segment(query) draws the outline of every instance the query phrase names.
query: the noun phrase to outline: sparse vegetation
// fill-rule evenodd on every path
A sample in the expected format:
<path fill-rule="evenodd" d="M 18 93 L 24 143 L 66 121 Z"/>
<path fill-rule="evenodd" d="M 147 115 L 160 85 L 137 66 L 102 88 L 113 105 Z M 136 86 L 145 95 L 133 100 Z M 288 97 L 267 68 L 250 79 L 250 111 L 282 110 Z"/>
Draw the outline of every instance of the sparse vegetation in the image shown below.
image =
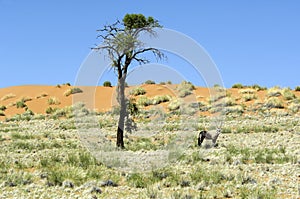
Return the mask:
<path fill-rule="evenodd" d="M 168 95 L 159 95 L 155 96 L 152 100 L 152 103 L 150 103 L 154 105 L 159 104 L 165 102 L 169 102 L 171 99 L 172 98 Z"/>
<path fill-rule="evenodd" d="M 267 108 L 284 108 L 283 101 L 281 100 L 277 97 L 271 97 L 267 99 L 266 98 L 265 105 Z"/>
<path fill-rule="evenodd" d="M 8 198 L 31 198 L 33 192 L 39 197 L 43 197 L 45 192 L 50 198 L 91 197 L 112 197 L 131 198 L 134 193 L 140 198 L 270 198 L 279 198 L 283 195 L 288 198 L 292 198 L 298 194 L 298 188 L 294 178 L 299 173 L 296 166 L 299 162 L 298 145 L 300 127 L 299 122 L 300 101 L 292 90 L 286 88 L 279 89 L 281 94 L 277 97 L 268 96 L 267 92 L 258 93 L 257 89 L 245 86 L 244 88 L 234 92 L 226 91 L 219 94 L 209 102 L 205 97 L 197 97 L 198 101 L 190 103 L 186 102 L 182 99 L 161 94 L 153 97 L 139 96 L 130 96 L 127 102 L 133 120 L 138 128 L 131 132 L 126 129 L 124 150 L 116 150 L 114 141 L 116 140 L 115 129 L 118 124 L 117 115 L 120 109 L 113 110 L 105 113 L 96 113 L 85 108 L 84 104 L 80 103 L 72 106 L 61 108 L 53 106 L 55 99 L 46 110 L 47 115 L 36 114 L 31 111 L 31 102 L 23 113 L 8 117 L 11 108 L 5 101 L 0 108 L 0 115 L 5 116 L 0 123 L 0 146 L 1 150 L 0 167 L 0 176 L 1 192 Z M 216 148 L 212 148 L 209 140 L 204 141 L 203 147 L 197 147 L 197 137 L 200 130 L 211 129 L 211 117 L 205 115 L 218 112 L 226 115 L 221 134 Z M 117 153 L 124 152 L 122 158 L 132 160 L 127 162 L 113 157 L 109 163 L 96 159 L 102 144 L 108 152 L 113 151 Z M 155 153 L 166 149 L 171 150 L 163 161 L 168 163 L 163 167 L 157 162 L 150 162 L 151 158 L 155 157 Z M 133 163 L 136 169 L 119 171 L 119 167 L 126 166 L 130 167 Z M 143 172 L 145 163 L 153 165 L 153 169 Z M 249 100 L 258 99 L 253 103 L 243 103 L 249 94 Z M 26 104 L 28 97 L 19 100 Z M 48 98 L 35 101 L 47 102 Z M 83 132 L 78 134 L 77 128 L 81 128 Z M 165 103 L 161 106 L 148 106 Z M 119 186 L 112 189 L 108 186 Z M 100 135 L 96 127 L 101 129 Z M 138 161 L 129 159 L 135 157 Z M 95 124 L 90 122 L 92 117 Z M 86 144 L 90 144 L 87 151 Z M 266 98 L 260 98 L 266 94 Z"/>
<path fill-rule="evenodd" d="M 103 84 L 104 87 L 112 87 L 112 85 L 110 81 L 105 81 Z"/>
<path fill-rule="evenodd" d="M 48 96 L 48 94 L 46 93 L 41 93 L 40 95 L 36 96 L 36 100 L 37 99 L 43 98 Z"/>
<path fill-rule="evenodd" d="M 156 84 L 155 81 L 152 80 L 148 80 L 143 83 L 145 84 Z"/>
<path fill-rule="evenodd" d="M 151 98 L 150 100 L 149 98 L 145 96 L 142 96 L 137 99 L 137 104 L 140 106 L 148 106 L 152 104 Z"/>
<path fill-rule="evenodd" d="M 182 103 L 180 100 L 176 99 L 172 99 L 169 104 L 168 106 L 168 110 L 170 111 L 174 111 L 179 109 Z"/>
<path fill-rule="evenodd" d="M 291 89 L 287 88 L 286 88 L 282 90 L 282 96 L 283 96 L 285 100 L 292 100 L 296 98 L 295 94 L 293 93 Z"/>
<path fill-rule="evenodd" d="M 1 104 L 0 109 L 1 111 L 5 111 L 7 109 L 6 106 L 2 105 Z"/>
<path fill-rule="evenodd" d="M 60 103 L 60 101 L 55 97 L 50 97 L 48 100 L 48 105 L 59 105 Z"/>
<path fill-rule="evenodd" d="M 134 89 L 130 91 L 130 94 L 135 96 L 142 95 L 146 94 L 146 92 L 144 88 L 140 87 L 138 87 L 134 88 Z"/>
<path fill-rule="evenodd" d="M 232 88 L 236 88 L 241 89 L 245 87 L 240 83 L 235 83 L 237 84 L 232 85 Z"/>
<path fill-rule="evenodd" d="M 25 100 L 24 98 L 22 99 L 21 100 L 16 102 L 16 107 L 18 108 L 22 108 L 26 107 Z"/>
<path fill-rule="evenodd" d="M 179 97 L 183 98 L 193 93 L 193 91 L 195 88 L 195 87 L 191 82 L 183 81 L 177 86 L 176 91 L 177 89 L 178 93 Z"/>
<path fill-rule="evenodd" d="M 65 91 L 64 95 L 67 97 L 73 94 L 80 93 L 84 92 L 79 88 L 77 87 L 73 87 L 75 88 L 71 88 Z"/>
<path fill-rule="evenodd" d="M 268 97 L 278 97 L 282 95 L 280 87 L 276 86 L 277 87 L 273 87 L 267 90 L 267 93 Z"/>
<path fill-rule="evenodd" d="M 1 101 L 3 101 L 16 97 L 16 95 L 11 93 L 10 93 L 6 95 L 1 98 Z"/>

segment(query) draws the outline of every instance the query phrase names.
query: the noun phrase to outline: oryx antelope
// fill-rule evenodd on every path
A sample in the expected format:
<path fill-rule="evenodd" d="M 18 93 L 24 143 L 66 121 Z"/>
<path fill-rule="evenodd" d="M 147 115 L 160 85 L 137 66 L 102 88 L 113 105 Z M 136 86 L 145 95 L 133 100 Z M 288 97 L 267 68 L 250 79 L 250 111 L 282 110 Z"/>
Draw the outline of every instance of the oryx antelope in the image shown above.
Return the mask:
<path fill-rule="evenodd" d="M 216 130 L 208 131 L 204 130 L 199 133 L 198 138 L 198 146 L 202 146 L 201 145 L 204 140 L 204 139 L 211 140 L 212 140 L 214 148 L 216 146 L 216 142 L 218 138 L 221 133 L 221 126 L 219 127 L 217 127 Z"/>

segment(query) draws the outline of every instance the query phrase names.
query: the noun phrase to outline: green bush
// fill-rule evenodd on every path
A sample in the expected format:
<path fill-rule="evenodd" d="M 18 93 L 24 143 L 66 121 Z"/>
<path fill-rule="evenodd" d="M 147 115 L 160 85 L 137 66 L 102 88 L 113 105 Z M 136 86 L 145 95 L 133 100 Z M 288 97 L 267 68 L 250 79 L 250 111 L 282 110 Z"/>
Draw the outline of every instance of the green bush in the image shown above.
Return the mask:
<path fill-rule="evenodd" d="M 268 97 L 277 97 L 282 95 L 280 87 L 279 87 L 275 86 L 277 87 L 273 87 L 269 89 L 268 89 L 267 93 Z"/>
<path fill-rule="evenodd" d="M 134 89 L 130 91 L 130 95 L 139 96 L 137 95 L 142 95 L 146 94 L 146 93 L 145 89 L 141 87 L 136 87 L 138 88 L 134 88 Z"/>
<path fill-rule="evenodd" d="M 60 102 L 57 98 L 53 97 L 50 97 L 48 100 L 48 105 L 59 105 L 60 103 Z"/>
<path fill-rule="evenodd" d="M 292 100 L 296 98 L 295 94 L 293 93 L 291 89 L 287 88 L 286 88 L 282 90 L 282 94 L 285 100 Z"/>
<path fill-rule="evenodd" d="M 159 104 L 165 102 L 167 102 L 171 100 L 171 97 L 168 95 L 163 95 L 161 96 L 155 96 L 152 100 L 152 104 L 154 105 Z"/>
<path fill-rule="evenodd" d="M 48 107 L 46 110 L 46 114 L 51 114 L 55 112 L 55 111 L 59 109 L 56 108 Z"/>
<path fill-rule="evenodd" d="M 295 89 L 295 91 L 300 91 L 300 86 L 296 86 Z"/>
<path fill-rule="evenodd" d="M 171 101 L 170 102 L 168 106 L 169 111 L 174 111 L 179 109 L 181 105 L 181 103 L 178 99 L 174 99 Z"/>
<path fill-rule="evenodd" d="M 148 106 L 152 104 L 152 101 L 150 99 L 145 96 L 142 96 L 138 98 L 137 103 L 138 105 L 143 106 Z"/>
<path fill-rule="evenodd" d="M 258 91 L 264 90 L 268 90 L 267 89 L 266 87 L 261 87 L 260 85 L 256 84 L 255 84 L 250 87 Z"/>
<path fill-rule="evenodd" d="M 66 90 L 64 94 L 66 97 L 72 95 L 73 94 L 80 93 L 84 92 L 79 88 L 76 87 Z"/>
<path fill-rule="evenodd" d="M 195 87 L 191 82 L 183 81 L 177 86 L 176 90 L 178 91 L 179 98 L 180 97 L 182 98 L 189 95 L 193 93 L 192 92 L 195 88 Z"/>
<path fill-rule="evenodd" d="M 0 110 L 3 111 L 7 110 L 6 109 L 6 106 L 2 105 L 1 107 L 0 105 Z"/>
<path fill-rule="evenodd" d="M 284 108 L 283 102 L 277 97 L 270 97 L 270 98 L 266 100 L 265 105 L 267 108 Z"/>
<path fill-rule="evenodd" d="M 257 95 L 255 94 L 244 94 L 243 93 L 242 98 L 244 102 L 250 101 L 256 99 L 257 99 Z"/>
<path fill-rule="evenodd" d="M 245 87 L 241 84 L 239 83 L 235 83 L 237 84 L 232 85 L 232 88 L 237 88 L 240 89 Z"/>
<path fill-rule="evenodd" d="M 21 101 L 16 102 L 16 107 L 18 108 L 22 108 L 26 107 L 26 106 L 24 98 L 20 100 Z"/>
<path fill-rule="evenodd" d="M 143 83 L 145 84 L 155 84 L 155 82 L 151 80 L 148 80 Z"/>
<path fill-rule="evenodd" d="M 105 81 L 103 84 L 104 87 L 111 87 L 112 86 L 110 81 Z"/>
<path fill-rule="evenodd" d="M 5 114 L 1 109 L 0 112 L 0 116 L 5 116 Z"/>

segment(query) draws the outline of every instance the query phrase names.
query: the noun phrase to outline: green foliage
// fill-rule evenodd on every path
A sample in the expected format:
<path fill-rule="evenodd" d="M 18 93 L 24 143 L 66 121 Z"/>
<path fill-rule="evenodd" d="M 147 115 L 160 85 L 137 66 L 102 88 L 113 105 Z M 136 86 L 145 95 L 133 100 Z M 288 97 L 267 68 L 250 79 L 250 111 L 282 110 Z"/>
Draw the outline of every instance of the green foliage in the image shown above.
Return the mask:
<path fill-rule="evenodd" d="M 156 150 L 158 148 L 157 145 L 156 145 L 152 142 L 150 138 L 139 138 L 134 141 L 130 141 L 126 143 L 127 149 L 131 151 L 150 150 Z"/>
<path fill-rule="evenodd" d="M 134 89 L 130 91 L 130 95 L 139 96 L 137 95 L 142 95 L 146 94 L 146 92 L 144 88 L 140 87 L 138 87 L 134 88 Z"/>
<path fill-rule="evenodd" d="M 168 95 L 159 95 L 155 96 L 152 100 L 152 104 L 154 105 L 159 104 L 165 102 L 167 102 L 171 100 L 171 97 Z"/>
<path fill-rule="evenodd" d="M 156 84 L 155 81 L 151 80 L 148 80 L 143 83 L 145 84 L 149 84 L 147 85 L 152 84 Z"/>
<path fill-rule="evenodd" d="M 1 109 L 0 112 L 0 116 L 5 116 L 5 114 Z"/>
<path fill-rule="evenodd" d="M 280 87 L 276 86 L 274 87 L 273 87 L 267 90 L 267 96 L 270 97 L 278 97 L 282 95 Z"/>
<path fill-rule="evenodd" d="M 243 94 L 242 97 L 243 101 L 246 102 L 256 99 L 257 99 L 257 95 L 255 94 Z"/>
<path fill-rule="evenodd" d="M 169 111 L 174 111 L 179 109 L 182 103 L 177 99 L 172 99 L 169 104 L 168 107 Z"/>
<path fill-rule="evenodd" d="M 241 83 L 237 83 L 233 85 L 232 84 L 232 88 L 237 88 L 240 89 L 245 87 L 241 84 Z"/>
<path fill-rule="evenodd" d="M 139 106 L 148 106 L 152 104 L 151 99 L 149 99 L 149 98 L 145 96 L 142 96 L 138 98 L 137 103 Z"/>
<path fill-rule="evenodd" d="M 143 14 L 126 14 L 123 19 L 123 21 L 125 28 L 130 30 L 133 29 L 137 29 L 147 27 L 153 27 L 151 28 L 157 27 L 161 27 L 158 22 L 158 21 L 151 17 L 146 18 Z"/>
<path fill-rule="evenodd" d="M 24 133 L 22 134 L 18 132 L 13 132 L 11 135 L 12 140 L 19 140 L 17 139 L 23 140 L 36 138 L 31 134 L 26 134 Z"/>
<path fill-rule="evenodd" d="M 250 87 L 258 91 L 264 90 L 268 90 L 267 89 L 266 87 L 261 87 L 260 85 L 256 84 L 255 84 Z"/>
<path fill-rule="evenodd" d="M 103 84 L 104 87 L 111 87 L 112 85 L 110 81 L 105 81 Z"/>
<path fill-rule="evenodd" d="M 127 179 L 128 182 L 130 186 L 137 188 L 145 188 L 151 183 L 149 178 L 148 178 L 143 174 L 138 173 L 134 173 L 130 175 Z"/>
<path fill-rule="evenodd" d="M 189 95 L 193 93 L 192 91 L 196 88 L 195 87 L 191 82 L 183 81 L 177 86 L 176 90 L 178 91 L 179 98 L 180 97 L 182 98 Z"/>
<path fill-rule="evenodd" d="M 84 92 L 79 88 L 75 87 L 73 88 L 69 88 L 71 89 L 66 90 L 64 94 L 66 97 L 72 95 L 73 94 L 80 93 Z"/>
<path fill-rule="evenodd" d="M 209 184 L 219 184 L 223 181 L 221 180 L 225 180 L 225 178 L 223 174 L 220 171 L 216 170 L 208 170 L 200 166 L 197 166 L 195 170 L 191 173 L 190 177 L 192 181 L 195 185 L 196 184 L 201 180 Z"/>
<path fill-rule="evenodd" d="M 60 101 L 55 97 L 50 97 L 48 100 L 48 105 L 59 105 L 60 103 Z"/>
<path fill-rule="evenodd" d="M 264 105 L 266 106 L 264 107 L 271 108 L 284 108 L 284 106 L 282 100 L 281 100 L 277 97 L 271 97 L 267 99 L 266 100 L 266 101 Z"/>
<path fill-rule="evenodd" d="M 295 94 L 293 93 L 291 89 L 287 88 L 286 88 L 282 90 L 282 96 L 283 96 L 285 100 L 292 100 L 296 98 Z"/>
<path fill-rule="evenodd" d="M 6 110 L 6 106 L 2 105 L 0 107 L 0 111 L 5 111 Z"/>
<path fill-rule="evenodd" d="M 47 113 L 45 114 L 51 114 L 55 112 L 55 111 L 59 109 L 57 108 L 48 107 L 45 112 Z"/>
<path fill-rule="evenodd" d="M 295 91 L 299 92 L 300 90 L 300 86 L 296 86 L 295 89 Z"/>
<path fill-rule="evenodd" d="M 23 108 L 27 106 L 25 103 L 24 97 L 23 99 L 19 100 L 21 101 L 16 102 L 16 107 L 19 108 Z"/>

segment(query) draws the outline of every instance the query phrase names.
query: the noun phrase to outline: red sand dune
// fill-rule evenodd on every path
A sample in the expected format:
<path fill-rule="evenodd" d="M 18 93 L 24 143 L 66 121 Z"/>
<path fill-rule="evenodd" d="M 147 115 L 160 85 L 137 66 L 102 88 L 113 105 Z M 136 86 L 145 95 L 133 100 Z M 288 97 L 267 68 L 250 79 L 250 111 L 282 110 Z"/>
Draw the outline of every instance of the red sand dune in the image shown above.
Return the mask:
<path fill-rule="evenodd" d="M 68 89 L 73 88 L 72 86 L 62 85 L 59 87 L 55 86 L 33 85 L 28 85 L 24 86 L 15 86 L 0 89 L 0 106 L 4 105 L 7 108 L 4 112 L 5 116 L 0 116 L 0 120 L 2 120 L 6 117 L 10 117 L 16 114 L 24 113 L 24 108 L 17 108 L 15 104 L 23 98 L 29 101 L 25 101 L 29 109 L 36 113 L 45 114 L 46 109 L 49 107 L 54 107 L 61 108 L 72 105 L 72 103 L 81 101 L 85 103 L 88 108 L 102 112 L 109 111 L 112 107 L 117 105 L 115 87 L 102 87 L 104 86 L 90 87 L 84 86 L 79 88 L 84 92 L 66 96 L 64 94 Z M 176 85 L 160 85 L 156 84 L 154 85 L 141 85 L 146 91 L 146 96 L 151 98 L 157 95 L 164 95 L 177 96 Z M 185 102 L 207 101 L 210 95 L 209 88 L 197 87 L 194 91 L 194 95 L 190 95 L 184 98 Z M 236 99 L 240 104 L 239 89 L 228 89 L 228 92 L 231 93 L 231 97 Z M 258 99 L 259 100 L 263 101 L 267 91 L 257 91 Z M 49 105 L 48 99 L 53 98 L 59 103 L 56 105 Z M 247 105 L 252 104 L 254 101 L 244 103 Z M 135 87 L 129 87 L 126 91 L 133 89 Z M 300 92 L 295 92 L 298 97 L 300 96 Z"/>

